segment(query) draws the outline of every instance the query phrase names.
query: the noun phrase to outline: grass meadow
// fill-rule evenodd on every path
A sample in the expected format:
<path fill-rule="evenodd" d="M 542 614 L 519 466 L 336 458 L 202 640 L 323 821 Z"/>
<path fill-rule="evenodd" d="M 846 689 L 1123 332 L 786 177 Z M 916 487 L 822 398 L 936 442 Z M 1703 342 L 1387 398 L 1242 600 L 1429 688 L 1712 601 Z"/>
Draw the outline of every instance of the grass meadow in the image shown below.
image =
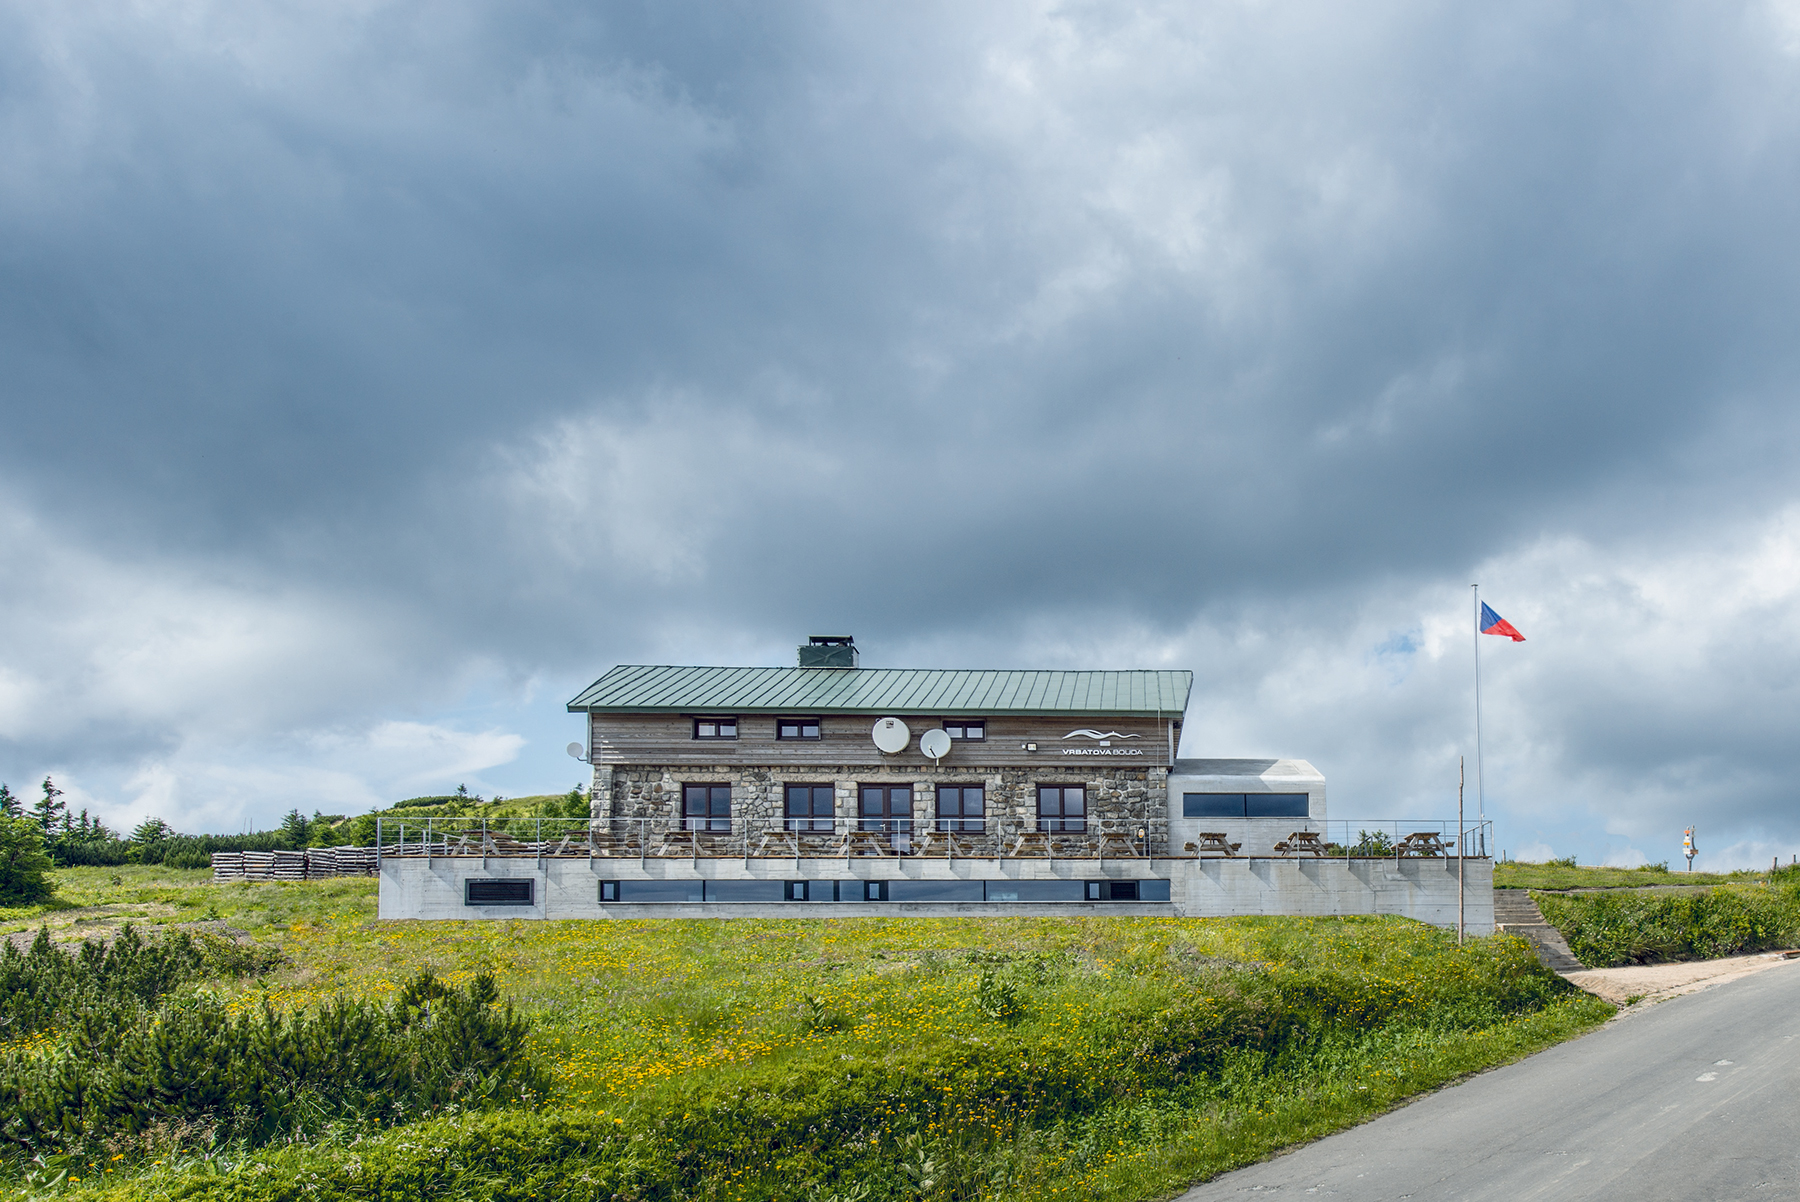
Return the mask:
<path fill-rule="evenodd" d="M 423 970 L 454 989 L 487 975 L 531 1025 L 530 1052 L 546 1073 L 543 1095 L 497 1108 L 439 1111 L 395 1125 L 369 1114 L 249 1145 L 149 1126 L 131 1139 L 15 1149 L 0 1187 L 18 1197 L 170 1199 L 792 1199 L 881 1202 L 896 1199 L 1150 1198 L 1379 1113 L 1408 1097 L 1587 1030 L 1612 1010 L 1545 971 L 1518 939 L 1471 940 L 1399 919 L 1023 918 L 440 923 L 375 921 L 375 881 L 212 884 L 205 873 L 129 867 L 63 870 L 57 909 L 0 912 L 0 931 L 48 926 L 64 940 L 112 927 L 220 920 L 283 954 L 274 972 L 191 985 L 230 1009 L 297 1013 L 349 998 L 384 1004 Z M 53 1035 L 5 1055 L 66 1055 Z"/>

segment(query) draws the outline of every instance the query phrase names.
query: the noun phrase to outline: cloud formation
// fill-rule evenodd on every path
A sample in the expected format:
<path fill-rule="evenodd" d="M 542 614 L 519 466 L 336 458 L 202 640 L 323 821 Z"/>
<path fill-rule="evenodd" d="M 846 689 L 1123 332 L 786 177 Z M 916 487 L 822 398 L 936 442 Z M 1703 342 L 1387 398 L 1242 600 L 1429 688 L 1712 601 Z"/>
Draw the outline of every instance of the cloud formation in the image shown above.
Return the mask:
<path fill-rule="evenodd" d="M 853 630 L 880 663 L 1194 667 L 1189 751 L 1302 754 L 1326 770 L 1339 814 L 1443 807 L 1456 754 L 1468 751 L 1466 590 L 1473 578 L 1532 641 L 1490 650 L 1487 796 L 1516 845 L 1661 860 L 1687 820 L 1718 831 L 1709 853 L 1747 861 L 1800 848 L 1788 776 L 1794 720 L 1794 417 L 1800 38 L 1792 5 L 1451 8 L 1426 3 L 915 6 L 881 13 L 792 4 L 201 3 L 0 5 L 0 535 L 10 570 L 0 584 L 0 772 L 20 781 L 57 770 L 112 812 L 227 824 L 431 787 L 566 788 L 564 697 L 615 661 L 784 662 L 812 630 Z"/>

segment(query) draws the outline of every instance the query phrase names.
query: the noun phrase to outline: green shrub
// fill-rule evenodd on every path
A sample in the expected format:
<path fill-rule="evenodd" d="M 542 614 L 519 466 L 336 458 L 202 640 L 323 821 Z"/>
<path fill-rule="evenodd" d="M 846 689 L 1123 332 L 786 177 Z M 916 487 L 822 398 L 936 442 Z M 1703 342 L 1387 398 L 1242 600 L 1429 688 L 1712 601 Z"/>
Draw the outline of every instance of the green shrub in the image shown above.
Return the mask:
<path fill-rule="evenodd" d="M 1601 967 L 1723 957 L 1790 945 L 1800 933 L 1800 907 L 1792 893 L 1717 887 L 1711 890 L 1657 893 L 1534 894 L 1546 921 L 1561 931 L 1575 956 L 1587 965 Z"/>
<path fill-rule="evenodd" d="M 53 864 L 45 848 L 41 826 L 32 818 L 0 816 L 0 903 L 15 905 L 38 903 L 49 899 L 55 892 L 55 880 L 48 875 Z"/>
<path fill-rule="evenodd" d="M 1035 985 L 1015 966 L 1008 977 L 983 968 L 970 991 L 983 1024 L 971 1035 L 866 1048 L 832 1026 L 806 1046 L 653 1085 L 598 1112 L 500 1113 L 433 1120 L 350 1145 L 331 1143 L 309 1152 L 265 1152 L 227 1176 L 188 1176 L 172 1196 L 250 1202 L 391 1198 L 859 1199 L 870 1202 L 1040 1195 L 1050 1181 L 1077 1188 L 1079 1174 L 1104 1168 L 1124 1147 L 1160 1147 L 1201 1126 L 1251 1124 L 1283 1098 L 1349 1097 L 1344 1114 L 1388 1105 L 1411 1071 L 1433 1084 L 1445 1078 L 1414 1066 L 1444 1039 L 1495 1043 L 1506 1023 L 1555 1005 L 1581 1008 L 1583 1023 L 1608 1010 L 1543 969 L 1522 940 L 1482 940 L 1457 949 L 1453 938 L 1394 930 L 1415 957 L 1402 976 L 1386 971 L 1399 956 L 1380 946 L 1348 947 L 1336 961 L 1295 947 L 1297 967 L 1192 962 L 1178 973 L 1142 971 L 1109 987 L 1116 1002 L 1070 1027 L 1053 992 L 1067 984 L 1053 968 Z M 1025 1013 L 1010 1024 L 995 1021 L 981 998 L 993 1001 L 1004 982 Z M 1385 958 L 1379 972 L 1355 962 L 1358 955 Z M 1359 1079 L 1377 1083 L 1376 1092 L 1357 1093 Z"/>
<path fill-rule="evenodd" d="M 481 1109 L 542 1096 L 547 1079 L 526 1052 L 528 1024 L 499 1002 L 491 975 L 478 975 L 464 991 L 446 987 L 428 974 L 411 981 L 390 1005 L 340 999 L 285 1015 L 268 1004 L 235 1013 L 222 999 L 205 992 L 177 995 L 155 1011 L 115 1006 L 99 1014 L 79 1014 L 51 1052 L 0 1053 L 0 1139 L 26 1154 L 40 1157 L 127 1143 L 153 1129 L 179 1128 L 251 1146 L 318 1132 L 334 1124 L 386 1126 L 450 1109 Z"/>
<path fill-rule="evenodd" d="M 118 1023 L 135 1020 L 142 1008 L 153 1008 L 168 994 L 190 982 L 210 977 L 256 975 L 270 970 L 281 958 L 278 951 L 207 935 L 178 932 L 157 942 L 147 942 L 128 924 L 110 945 L 90 939 L 73 952 L 53 946 L 46 929 L 41 929 L 28 951 L 21 953 L 11 941 L 0 942 L 0 1029 L 8 1039 L 85 1020 Z"/>

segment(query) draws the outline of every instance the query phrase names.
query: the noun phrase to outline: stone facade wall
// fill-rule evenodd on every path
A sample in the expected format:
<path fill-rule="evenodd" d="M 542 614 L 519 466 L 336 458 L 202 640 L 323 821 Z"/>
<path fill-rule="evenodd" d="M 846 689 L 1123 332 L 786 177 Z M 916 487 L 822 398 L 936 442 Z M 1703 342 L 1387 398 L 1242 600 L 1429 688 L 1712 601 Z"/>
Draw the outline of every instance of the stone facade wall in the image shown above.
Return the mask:
<path fill-rule="evenodd" d="M 1152 851 L 1166 852 L 1168 838 L 1167 769 L 1162 767 L 1103 767 L 1092 764 L 1046 764 L 974 771 L 929 766 L 887 771 L 848 766 L 816 768 L 662 766 L 646 765 L 596 766 L 590 800 L 592 817 L 679 820 L 683 784 L 730 783 L 734 820 L 748 819 L 752 829 L 773 829 L 781 825 L 784 784 L 834 784 L 837 818 L 850 821 L 858 817 L 858 785 L 911 783 L 914 823 L 923 831 L 935 818 L 937 785 L 984 784 L 988 818 L 1009 817 L 1015 829 L 1030 829 L 1036 824 L 1037 786 L 1054 784 L 1086 786 L 1089 832 L 1132 835 L 1145 828 Z"/>

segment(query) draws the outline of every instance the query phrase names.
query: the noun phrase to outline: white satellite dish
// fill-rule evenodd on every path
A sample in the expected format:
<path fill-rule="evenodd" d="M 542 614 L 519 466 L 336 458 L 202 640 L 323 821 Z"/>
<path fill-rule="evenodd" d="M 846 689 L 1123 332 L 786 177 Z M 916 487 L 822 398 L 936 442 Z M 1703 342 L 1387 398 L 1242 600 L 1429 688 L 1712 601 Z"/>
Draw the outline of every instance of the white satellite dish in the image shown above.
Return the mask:
<path fill-rule="evenodd" d="M 904 750 L 910 741 L 910 731 L 904 722 L 897 718 L 883 717 L 875 723 L 872 734 L 873 740 L 878 749 L 885 754 L 894 754 Z"/>
<path fill-rule="evenodd" d="M 582 744 L 575 742 L 571 742 L 566 749 L 568 755 L 578 760 L 582 759 L 583 748 Z"/>
<path fill-rule="evenodd" d="M 920 750 L 935 761 L 949 753 L 952 747 L 952 741 L 948 733 L 941 729 L 932 729 L 923 733 L 919 741 Z"/>

